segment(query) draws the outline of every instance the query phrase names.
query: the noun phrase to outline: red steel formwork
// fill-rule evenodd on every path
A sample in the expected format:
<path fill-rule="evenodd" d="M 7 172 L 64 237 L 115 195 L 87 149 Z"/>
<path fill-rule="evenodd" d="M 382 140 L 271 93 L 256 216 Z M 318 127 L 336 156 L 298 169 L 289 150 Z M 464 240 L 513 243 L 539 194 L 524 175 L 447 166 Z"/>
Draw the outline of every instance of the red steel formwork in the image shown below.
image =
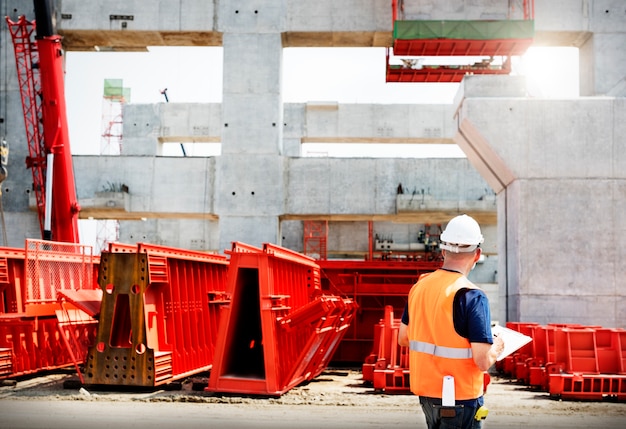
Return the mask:
<path fill-rule="evenodd" d="M 25 312 L 24 301 L 26 293 L 25 258 L 25 249 L 15 248 L 0 247 L 0 315 L 23 313 Z"/>
<path fill-rule="evenodd" d="M 506 357 L 501 361 L 496 364 L 498 369 L 506 375 L 523 380 L 528 380 L 527 372 L 525 365 L 526 359 L 530 358 L 533 354 L 534 343 L 531 340 L 531 342 L 522 347 L 515 353 Z M 534 328 L 540 324 L 537 323 L 507 322 L 506 327 L 524 334 L 532 338 Z"/>
<path fill-rule="evenodd" d="M 26 240 L 25 249 L 0 248 L 0 378 L 14 377 L 73 365 L 77 367 L 84 361 L 87 348 L 95 336 L 97 321 L 94 317 L 97 307 L 93 306 L 87 311 L 79 305 L 83 294 L 97 300 L 95 292 L 95 268 L 98 264 L 98 258 L 92 255 L 90 246 L 39 240 Z M 74 300 L 68 301 L 65 295 L 71 295 Z"/>
<path fill-rule="evenodd" d="M 85 383 L 92 385 L 151 387 L 165 384 L 210 369 L 213 363 L 214 347 L 217 335 L 220 308 L 230 300 L 226 287 L 226 277 L 229 262 L 225 256 L 141 243 L 136 246 L 111 244 L 108 251 L 102 254 L 98 283 L 103 293 L 98 330 L 95 343 L 89 350 L 85 368 Z"/>
<path fill-rule="evenodd" d="M 516 370 L 506 374 L 518 378 L 521 382 L 548 392 L 552 396 L 566 399 L 599 401 L 608 398 L 620 401 L 626 401 L 626 330 L 589 325 L 567 324 L 550 324 L 543 326 L 536 324 L 507 324 L 507 327 L 517 330 L 531 326 L 530 334 L 533 338 L 531 351 L 522 351 L 513 355 L 512 359 L 517 362 Z"/>
<path fill-rule="evenodd" d="M 555 333 L 555 360 L 562 367 L 560 372 L 555 371 L 549 374 L 549 385 L 548 390 L 551 395 L 566 399 L 589 400 L 601 400 L 605 398 L 610 398 L 620 401 L 626 401 L 626 369 L 624 363 L 626 356 L 626 347 L 624 343 L 626 339 L 626 330 L 589 326 L 557 329 Z"/>
<path fill-rule="evenodd" d="M 375 326 L 374 345 L 372 352 L 366 359 L 362 367 L 363 380 L 372 383 L 375 390 L 390 393 L 410 393 L 409 378 L 409 358 L 408 347 L 398 346 L 398 336 L 401 319 L 394 319 L 393 307 L 386 305 L 384 319 L 379 324 Z"/>
<path fill-rule="evenodd" d="M 556 364 L 556 358 L 555 331 L 565 327 L 575 327 L 581 325 L 569 324 L 553 324 L 543 325 L 533 322 L 507 322 L 507 327 L 531 337 L 532 341 L 504 359 L 496 363 L 496 369 L 504 375 L 518 380 L 523 383 L 547 390 L 549 373 L 560 372 L 563 364 Z"/>
<path fill-rule="evenodd" d="M 363 363 L 374 349 L 374 328 L 385 315 L 385 307 L 390 305 L 397 316 L 402 314 L 407 301 L 409 290 L 417 281 L 422 274 L 434 271 L 441 266 L 442 260 L 429 260 L 425 258 L 421 260 L 407 261 L 382 261 L 334 260 L 318 261 L 322 272 L 322 290 L 342 296 L 350 297 L 359 307 L 354 319 L 337 350 L 333 358 L 333 363 Z"/>
<path fill-rule="evenodd" d="M 534 339 L 531 343 L 533 352 L 531 356 L 526 359 L 526 365 L 527 377 L 522 381 L 533 387 L 539 388 L 545 386 L 547 389 L 548 381 L 546 376 L 545 365 L 550 362 L 555 362 L 554 339 L 555 326 L 551 325 L 544 326 L 542 325 L 533 326 L 530 336 Z"/>
<path fill-rule="evenodd" d="M 60 326 L 56 318 L 27 318 L 10 315 L 3 315 L 0 319 L 0 351 L 3 351 L 1 378 L 16 377 L 59 368 L 70 367 L 77 361 L 82 362 L 89 342 L 93 340 L 97 324 L 96 320 L 89 318 L 81 323 L 77 319 Z M 70 336 L 72 343 L 83 344 L 82 354 L 76 352 L 82 349 L 68 349 L 65 340 L 70 341 Z"/>
<path fill-rule="evenodd" d="M 352 300 L 326 294 L 321 291 L 319 265 L 311 258 L 284 248 L 266 243 L 262 249 L 236 242 L 232 245 L 228 282 L 232 295 L 231 303 L 223 313 L 213 368 L 209 380 L 208 391 L 238 393 L 269 396 L 279 396 L 302 382 L 310 380 L 320 374 L 328 364 L 352 319 L 356 308 Z"/>

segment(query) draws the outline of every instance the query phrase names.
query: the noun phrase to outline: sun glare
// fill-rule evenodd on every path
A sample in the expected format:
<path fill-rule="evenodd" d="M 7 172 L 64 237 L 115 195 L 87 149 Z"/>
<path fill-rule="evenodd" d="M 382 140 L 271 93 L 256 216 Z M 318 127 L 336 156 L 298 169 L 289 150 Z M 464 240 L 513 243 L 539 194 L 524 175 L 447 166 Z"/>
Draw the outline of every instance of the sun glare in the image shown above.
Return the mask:
<path fill-rule="evenodd" d="M 517 67 L 517 73 L 527 77 L 527 88 L 529 96 L 541 98 L 570 98 L 579 96 L 579 53 L 577 48 L 570 47 L 548 48 L 535 48 L 531 47 L 521 59 Z"/>

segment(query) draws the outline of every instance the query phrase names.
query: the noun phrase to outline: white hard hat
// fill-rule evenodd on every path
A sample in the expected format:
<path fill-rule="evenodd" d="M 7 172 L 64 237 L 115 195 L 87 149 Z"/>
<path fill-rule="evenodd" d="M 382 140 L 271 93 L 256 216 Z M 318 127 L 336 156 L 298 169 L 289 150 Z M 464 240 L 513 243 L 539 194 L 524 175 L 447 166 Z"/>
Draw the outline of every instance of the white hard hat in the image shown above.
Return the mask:
<path fill-rule="evenodd" d="M 465 252 L 472 252 L 484 241 L 479 224 L 471 217 L 465 214 L 456 217 L 450 220 L 440 237 L 441 243 L 439 248 L 456 253 Z"/>

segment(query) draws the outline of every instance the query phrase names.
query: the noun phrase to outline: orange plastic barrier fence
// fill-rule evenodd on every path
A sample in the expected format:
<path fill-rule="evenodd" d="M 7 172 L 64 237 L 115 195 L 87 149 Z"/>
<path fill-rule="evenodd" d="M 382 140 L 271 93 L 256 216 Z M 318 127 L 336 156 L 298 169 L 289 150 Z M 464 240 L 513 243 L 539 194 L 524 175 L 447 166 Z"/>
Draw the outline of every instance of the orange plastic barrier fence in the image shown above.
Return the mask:
<path fill-rule="evenodd" d="M 215 355 L 215 362 L 210 374 L 207 391 L 239 393 L 258 395 L 279 396 L 302 382 L 310 380 L 320 374 L 328 364 L 355 313 L 356 306 L 352 300 L 323 293 L 320 286 L 320 269 L 314 259 L 275 245 L 265 244 L 262 249 L 240 243 L 233 243 L 228 276 L 228 283 L 232 293 L 231 305 L 224 309 Z"/>
<path fill-rule="evenodd" d="M 158 386 L 211 368 L 218 328 L 220 308 L 230 300 L 225 286 L 229 262 L 225 256 L 141 243 L 136 246 L 112 244 L 107 252 L 102 254 L 98 282 L 103 293 L 98 330 L 95 343 L 89 350 L 84 376 L 86 384 L 147 387 Z"/>

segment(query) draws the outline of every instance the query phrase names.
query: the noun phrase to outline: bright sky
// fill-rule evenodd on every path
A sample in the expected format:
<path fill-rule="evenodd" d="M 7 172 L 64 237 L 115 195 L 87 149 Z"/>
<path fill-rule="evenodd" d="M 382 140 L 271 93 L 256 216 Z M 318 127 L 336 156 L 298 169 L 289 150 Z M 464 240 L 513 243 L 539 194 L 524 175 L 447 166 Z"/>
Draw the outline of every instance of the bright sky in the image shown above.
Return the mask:
<path fill-rule="evenodd" d="M 160 90 L 166 88 L 170 102 L 222 102 L 222 49 L 218 47 L 150 47 L 147 53 L 79 52 L 68 52 L 66 59 L 66 96 L 71 145 L 73 154 L 99 154 L 102 131 L 103 84 L 105 79 L 123 79 L 123 86 L 131 90 L 131 103 L 157 103 L 166 101 Z M 429 84 L 423 83 L 385 83 L 385 48 L 286 48 L 283 54 L 283 102 L 336 101 L 342 103 L 410 103 L 427 104 L 452 103 L 460 84 L 448 83 Z M 530 96 L 554 98 L 578 97 L 578 50 L 574 48 L 532 48 L 514 67 L 514 72 L 527 75 Z M 421 146 L 414 156 L 464 156 L 455 145 L 432 148 Z M 407 154 L 407 145 L 402 145 L 402 150 Z M 317 152 L 331 149 L 318 147 Z"/>

